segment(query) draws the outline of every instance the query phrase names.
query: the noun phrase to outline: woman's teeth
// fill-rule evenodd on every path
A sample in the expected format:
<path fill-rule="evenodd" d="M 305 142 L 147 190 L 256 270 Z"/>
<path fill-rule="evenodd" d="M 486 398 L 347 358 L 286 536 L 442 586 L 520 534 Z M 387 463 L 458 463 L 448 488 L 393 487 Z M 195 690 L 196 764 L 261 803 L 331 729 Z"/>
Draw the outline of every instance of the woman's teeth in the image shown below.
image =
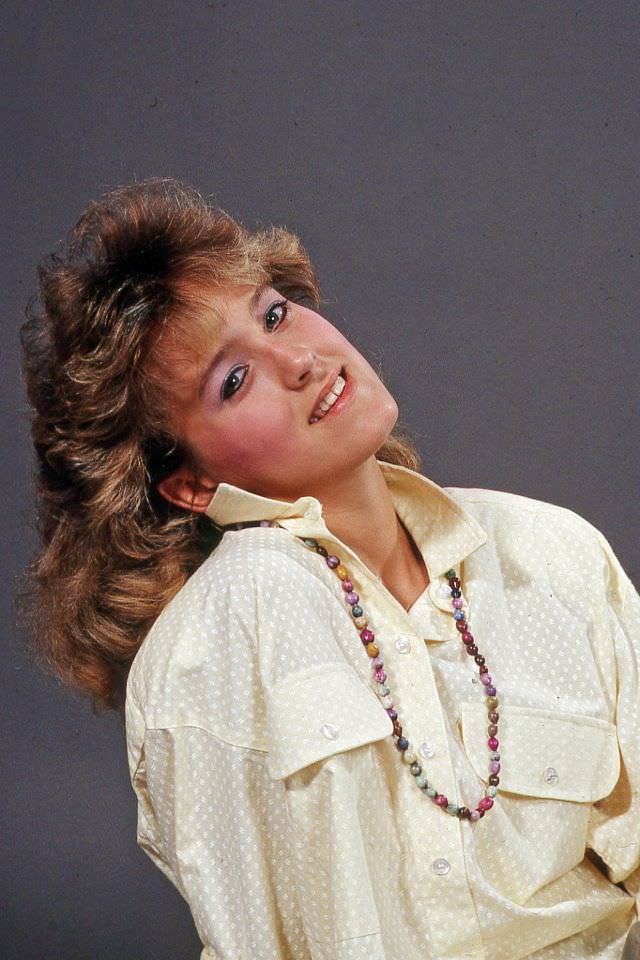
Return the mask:
<path fill-rule="evenodd" d="M 347 381 L 339 374 L 330 390 L 322 400 L 309 421 L 309 423 L 315 423 L 324 416 L 335 403 L 343 391 Z"/>

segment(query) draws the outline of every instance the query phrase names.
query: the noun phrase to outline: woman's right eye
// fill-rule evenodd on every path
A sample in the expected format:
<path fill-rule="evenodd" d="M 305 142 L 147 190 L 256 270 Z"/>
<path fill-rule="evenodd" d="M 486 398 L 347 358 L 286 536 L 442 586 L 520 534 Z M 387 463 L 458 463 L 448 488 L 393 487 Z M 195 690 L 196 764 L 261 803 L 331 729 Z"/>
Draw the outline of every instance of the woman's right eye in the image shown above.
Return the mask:
<path fill-rule="evenodd" d="M 247 370 L 247 366 L 240 366 L 232 369 L 225 378 L 221 386 L 220 396 L 223 401 L 227 399 L 235 393 L 241 387 L 246 375 Z"/>

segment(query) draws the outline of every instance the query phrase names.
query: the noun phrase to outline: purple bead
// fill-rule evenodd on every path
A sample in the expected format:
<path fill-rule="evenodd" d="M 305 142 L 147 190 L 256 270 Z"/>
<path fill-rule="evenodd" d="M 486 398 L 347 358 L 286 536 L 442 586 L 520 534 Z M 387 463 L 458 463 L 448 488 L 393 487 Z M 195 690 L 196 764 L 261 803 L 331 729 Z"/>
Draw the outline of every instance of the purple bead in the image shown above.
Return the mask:
<path fill-rule="evenodd" d="M 491 686 L 492 684 L 492 680 L 491 676 L 487 673 L 488 674 L 483 674 L 481 677 L 481 682 L 486 686 Z"/>
<path fill-rule="evenodd" d="M 350 579 L 346 579 L 342 581 L 342 589 L 346 591 L 347 592 L 349 592 L 353 590 L 353 583 Z"/>
<path fill-rule="evenodd" d="M 389 717 L 393 720 L 397 719 L 398 715 L 396 710 L 394 708 L 390 708 L 385 712 L 387 712 Z"/>
<path fill-rule="evenodd" d="M 386 672 L 381 669 L 374 671 L 374 677 L 377 683 L 384 683 L 387 678 Z"/>
<path fill-rule="evenodd" d="M 485 691 L 486 695 L 490 697 L 494 697 L 495 696 L 497 692 L 496 688 L 492 685 L 486 687 Z"/>
<path fill-rule="evenodd" d="M 463 605 L 463 601 L 459 598 L 455 598 L 453 601 L 453 607 L 457 609 L 461 609 Z"/>
<path fill-rule="evenodd" d="M 359 600 L 359 595 L 355 592 L 351 591 L 346 594 L 345 600 L 351 605 L 357 604 Z"/>
<path fill-rule="evenodd" d="M 340 564 L 340 560 L 337 556 L 333 555 L 328 555 L 326 558 L 326 563 L 330 568 L 334 569 Z"/>
<path fill-rule="evenodd" d="M 500 772 L 501 766 L 500 768 L 500 763 L 497 761 L 492 761 L 490 764 L 490 771 L 492 774 L 496 774 Z"/>
<path fill-rule="evenodd" d="M 375 670 L 382 669 L 383 665 L 383 661 L 381 657 L 376 657 L 372 662 L 372 666 Z"/>

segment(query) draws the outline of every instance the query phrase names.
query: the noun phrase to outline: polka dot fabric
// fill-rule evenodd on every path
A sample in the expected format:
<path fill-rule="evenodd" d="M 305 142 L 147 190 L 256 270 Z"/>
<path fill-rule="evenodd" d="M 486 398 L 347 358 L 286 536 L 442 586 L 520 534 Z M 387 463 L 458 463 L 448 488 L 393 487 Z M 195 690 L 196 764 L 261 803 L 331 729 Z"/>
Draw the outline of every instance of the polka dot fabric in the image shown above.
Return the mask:
<path fill-rule="evenodd" d="M 502 960 L 618 960 L 640 901 L 640 599 L 602 534 L 570 510 L 499 491 L 444 489 L 409 469 L 380 462 L 397 512 L 423 554 L 432 582 L 408 611 L 324 524 L 321 503 L 309 496 L 292 503 L 266 499 L 222 483 L 206 512 L 219 525 L 276 518 L 282 527 L 231 530 L 158 618 L 134 660 L 126 692 L 127 742 L 132 783 L 138 799 L 138 843 L 188 901 L 203 945 L 202 960 Z M 455 804 L 475 805 L 487 786 L 486 709 L 475 666 L 458 637 L 444 573 L 453 566 L 460 574 L 467 618 L 498 687 L 502 770 L 495 807 L 476 825 L 445 814 L 417 789 L 393 742 L 391 721 L 371 685 L 370 662 L 354 627 L 337 576 L 295 537 L 314 537 L 346 563 L 378 641 L 402 724 L 428 779 Z"/>

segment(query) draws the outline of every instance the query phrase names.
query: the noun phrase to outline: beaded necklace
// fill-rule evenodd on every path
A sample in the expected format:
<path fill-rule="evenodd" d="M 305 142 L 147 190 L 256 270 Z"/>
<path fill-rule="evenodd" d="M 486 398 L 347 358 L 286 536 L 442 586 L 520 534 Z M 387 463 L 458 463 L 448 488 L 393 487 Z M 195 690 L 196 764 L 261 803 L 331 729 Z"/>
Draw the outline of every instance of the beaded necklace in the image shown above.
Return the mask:
<path fill-rule="evenodd" d="M 404 734 L 392 696 L 380 651 L 374 633 L 370 630 L 368 621 L 348 570 L 337 555 L 331 554 L 313 538 L 296 537 L 309 549 L 320 555 L 339 580 L 356 629 L 371 661 L 375 691 L 393 724 L 393 736 L 395 744 L 417 787 L 443 811 L 462 820 L 477 822 L 493 807 L 499 782 L 500 760 L 498 733 L 499 714 L 497 692 L 487 666 L 468 627 L 461 590 L 461 582 L 454 569 L 448 570 L 444 575 L 448 582 L 457 629 L 468 655 L 474 658 L 484 690 L 488 715 L 489 785 L 474 809 L 452 803 L 431 784 L 418 761 L 418 757 Z M 249 526 L 283 527 L 276 521 L 263 520 L 231 524 L 229 528 L 240 529 Z"/>

